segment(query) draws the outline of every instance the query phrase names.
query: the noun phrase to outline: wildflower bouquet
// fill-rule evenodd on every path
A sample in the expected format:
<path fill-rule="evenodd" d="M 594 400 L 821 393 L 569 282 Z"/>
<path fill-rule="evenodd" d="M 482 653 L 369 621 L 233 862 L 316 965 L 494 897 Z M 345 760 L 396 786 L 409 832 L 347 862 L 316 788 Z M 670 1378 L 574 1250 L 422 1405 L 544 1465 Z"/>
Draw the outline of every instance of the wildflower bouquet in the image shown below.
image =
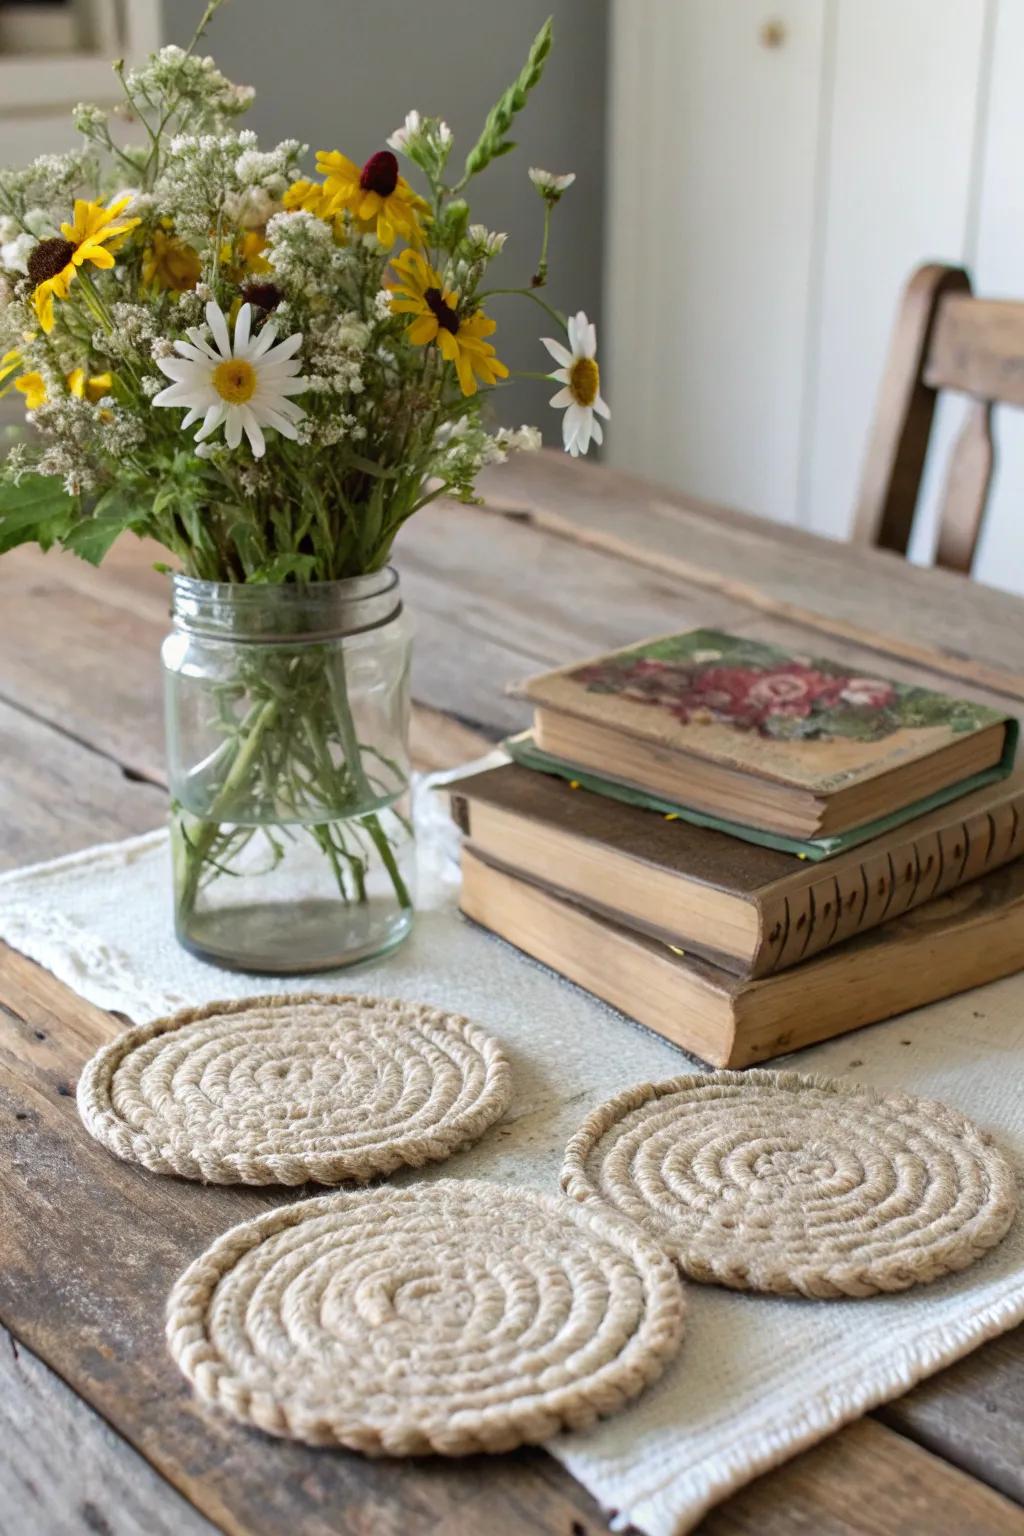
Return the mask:
<path fill-rule="evenodd" d="M 534 303 L 560 335 L 542 339 L 555 361 L 565 448 L 575 456 L 602 438 L 595 330 L 582 312 L 567 321 L 543 299 L 551 216 L 572 178 L 530 170 L 544 207 L 540 259 L 529 286 L 486 288 L 486 276 L 506 237 L 472 222 L 467 193 L 474 178 L 513 147 L 508 132 L 542 73 L 551 44 L 550 22 L 538 33 L 520 75 L 494 106 L 459 172 L 452 171 L 453 136 L 443 120 L 415 113 L 360 166 L 335 149 L 317 154 L 315 177 L 301 174 L 304 146 L 289 140 L 265 151 L 237 122 L 254 93 L 232 83 L 194 47 L 220 0 L 212 0 L 189 50 L 166 47 L 137 70 L 114 64 L 125 101 L 119 115 L 80 105 L 74 113 L 83 148 L 0 174 L 0 391 L 21 393 L 32 429 L 0 466 L 0 552 L 27 541 L 59 546 L 97 563 L 126 529 L 162 545 L 191 604 L 207 601 L 199 584 L 262 590 L 261 633 L 283 639 L 305 592 L 382 573 L 401 524 L 441 494 L 472 500 L 479 469 L 540 442 L 535 428 L 490 429 L 484 403 L 510 376 L 495 347 L 488 299 L 516 292 Z M 266 866 L 276 869 L 296 839 L 319 849 L 344 903 L 364 902 L 371 862 L 380 860 L 400 908 L 411 902 L 394 848 L 402 834 L 381 819 L 404 789 L 403 753 L 364 740 L 342 652 L 307 644 L 239 647 L 200 701 L 174 704 L 204 748 L 191 762 L 172 762 L 180 926 L 187 930 L 204 889 L 251 866 L 258 827 Z M 136 125 L 127 143 L 116 116 Z"/>

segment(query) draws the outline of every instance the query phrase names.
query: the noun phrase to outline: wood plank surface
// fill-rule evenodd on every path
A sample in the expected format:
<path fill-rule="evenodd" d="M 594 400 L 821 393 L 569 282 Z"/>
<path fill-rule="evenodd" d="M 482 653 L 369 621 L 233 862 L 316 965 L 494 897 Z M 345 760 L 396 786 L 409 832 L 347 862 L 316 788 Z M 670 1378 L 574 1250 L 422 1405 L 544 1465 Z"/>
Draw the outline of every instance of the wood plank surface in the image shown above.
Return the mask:
<path fill-rule="evenodd" d="M 0 869 L 13 868 L 147 830 L 161 823 L 166 817 L 166 794 L 159 788 L 126 775 L 118 763 L 0 701 L 0 759 L 3 777 L 0 830 Z"/>
<path fill-rule="evenodd" d="M 772 1475 L 781 1501 L 776 1509 L 765 1509 L 756 1482 L 710 1514 L 699 1528 L 698 1536 L 790 1536 L 794 1531 L 814 1536 L 955 1536 L 1020 1536 L 1024 1529 L 1024 1512 L 1009 1500 L 916 1446 L 888 1438 L 882 1425 L 867 1419 L 849 1425 L 842 1433 L 803 1453 Z"/>
<path fill-rule="evenodd" d="M 569 461 L 544 452 L 486 472 L 481 483 L 491 511 L 498 516 L 512 514 L 544 530 L 693 583 L 770 616 L 794 620 L 819 633 L 930 666 L 947 679 L 965 679 L 1024 700 L 1024 633 L 1020 624 L 1021 599 L 971 582 L 957 573 L 916 567 L 891 552 L 837 544 L 794 528 L 702 504 L 607 467 Z"/>
<path fill-rule="evenodd" d="M 216 1529 L 53 1372 L 0 1325 L 0 1530 L 7 1536 L 155 1536 L 215 1536 Z"/>
<path fill-rule="evenodd" d="M 920 1384 L 912 1392 L 879 1409 L 876 1417 L 886 1424 L 1024 1505 L 1024 1327 L 994 1339 L 944 1372 Z"/>
<path fill-rule="evenodd" d="M 0 1318 L 220 1530 L 288 1533 L 552 1532 L 575 1536 L 607 1529 L 591 1498 L 542 1452 L 478 1463 L 378 1465 L 268 1440 L 199 1414 L 163 1351 L 162 1302 L 174 1274 L 225 1225 L 274 1201 L 263 1192 L 200 1189 L 158 1179 L 110 1159 L 81 1131 L 70 1092 L 82 1062 L 118 1026 L 16 954 L 0 956 L 0 1202 Z M 663 630 L 704 622 L 804 643 L 910 680 L 961 678 L 965 694 L 1005 700 L 1024 695 L 1024 604 L 932 572 L 911 573 L 873 552 L 861 554 L 705 507 L 691 512 L 626 478 L 544 459 L 502 483 L 513 516 L 438 504 L 404 531 L 399 565 L 417 628 L 415 751 L 419 762 L 438 767 L 475 754 L 522 718 L 499 690 L 530 670 Z M 161 725 L 156 650 L 166 626 L 166 583 L 145 565 L 152 552 L 126 540 L 99 572 L 67 557 L 20 551 L 0 563 L 0 745 L 8 771 L 0 780 L 2 861 L 14 865 L 157 824 L 163 815 Z M 1020 1499 L 1020 1400 L 1024 1331 L 1018 1329 L 920 1387 L 867 1424 L 855 1425 L 751 1486 L 708 1517 L 703 1530 L 833 1536 L 1020 1531 L 1019 1512 L 982 1483 Z M 894 627 L 879 622 L 898 606 Z"/>

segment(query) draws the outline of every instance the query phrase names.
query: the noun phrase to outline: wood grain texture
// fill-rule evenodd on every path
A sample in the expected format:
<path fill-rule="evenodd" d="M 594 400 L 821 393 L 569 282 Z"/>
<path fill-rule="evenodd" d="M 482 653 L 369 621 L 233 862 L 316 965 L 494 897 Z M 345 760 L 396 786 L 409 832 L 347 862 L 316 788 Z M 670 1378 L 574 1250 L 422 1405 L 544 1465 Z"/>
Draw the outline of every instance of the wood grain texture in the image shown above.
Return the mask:
<path fill-rule="evenodd" d="M 1012 1502 L 919 1448 L 885 1438 L 882 1426 L 868 1419 L 850 1425 L 840 1434 L 800 1455 L 771 1476 L 782 1501 L 779 1513 L 764 1507 L 760 1497 L 762 1479 L 705 1518 L 695 1536 L 788 1536 L 797 1532 L 812 1536 L 969 1536 L 1020 1536 L 1024 1531 L 1024 1513 Z"/>
<path fill-rule="evenodd" d="M 970 291 L 970 281 L 964 270 L 933 263 L 922 266 L 911 275 L 901 296 L 865 453 L 851 537 L 857 543 L 907 553 L 935 411 L 936 389 L 923 376 L 940 303 L 947 294 Z"/>
<path fill-rule="evenodd" d="M 948 388 L 982 399 L 1024 407 L 1024 303 L 1014 300 L 989 300 L 968 294 L 952 294 L 943 300 L 937 317 L 924 371 L 924 381 L 931 389 Z"/>
<path fill-rule="evenodd" d="M 971 403 L 952 452 L 939 514 L 939 532 L 936 559 L 937 565 L 966 574 L 970 573 L 979 539 L 994 468 L 994 446 L 992 432 L 992 405 L 988 400 L 976 400 Z"/>
<path fill-rule="evenodd" d="M 931 263 L 918 268 L 907 282 L 898 312 L 865 457 L 853 539 L 904 553 L 909 547 L 939 390 L 951 389 L 972 397 L 964 422 L 952 451 L 938 512 L 935 565 L 969 575 L 974 561 L 993 476 L 992 403 L 1024 406 L 1024 302 L 974 298 L 967 275 L 961 268 Z"/>
<path fill-rule="evenodd" d="M 129 776 L 115 762 L 0 701 L 0 762 L 3 766 L 0 793 L 0 869 L 12 868 L 148 830 L 161 824 L 166 819 L 166 796 L 160 789 Z"/>
<path fill-rule="evenodd" d="M 0 1325 L 0 1529 L 8 1536 L 169 1536 L 215 1536 L 216 1528 L 205 1518 L 28 1349 Z"/>
<path fill-rule="evenodd" d="M 962 581 L 955 573 L 915 567 L 888 551 L 837 545 L 814 535 L 694 501 L 626 474 L 578 461 L 562 461 L 545 452 L 485 473 L 481 482 L 492 514 L 512 514 L 580 545 L 610 553 L 743 604 L 751 611 L 801 624 L 808 632 L 929 667 L 937 676 L 963 680 L 1024 701 L 1024 640 L 1018 597 Z"/>
<path fill-rule="evenodd" d="M 920 1384 L 911 1393 L 877 1410 L 877 1417 L 883 1422 L 1024 1505 L 1024 1329 L 1019 1328 L 992 1341 L 937 1376 Z"/>

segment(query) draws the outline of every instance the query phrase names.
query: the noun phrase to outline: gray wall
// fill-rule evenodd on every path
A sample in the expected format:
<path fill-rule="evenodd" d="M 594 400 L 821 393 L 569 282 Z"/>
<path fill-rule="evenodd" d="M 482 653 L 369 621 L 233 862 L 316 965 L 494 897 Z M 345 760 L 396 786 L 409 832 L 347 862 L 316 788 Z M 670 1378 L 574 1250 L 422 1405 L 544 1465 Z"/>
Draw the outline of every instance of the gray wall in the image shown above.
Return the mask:
<path fill-rule="evenodd" d="M 340 149 L 360 164 L 413 109 L 446 117 L 457 138 L 451 164 L 460 164 L 496 98 L 517 73 L 532 38 L 548 14 L 555 14 L 555 46 L 544 77 L 516 126 L 517 151 L 494 163 L 472 186 L 473 219 L 511 234 L 504 253 L 490 268 L 494 287 L 527 284 L 539 249 L 543 207 L 526 174 L 529 164 L 577 172 L 577 181 L 555 212 L 547 299 L 565 312 L 581 308 L 600 322 L 604 167 L 607 0 L 352 0 L 229 0 L 213 21 L 202 46 L 232 79 L 256 86 L 257 101 L 244 121 L 268 141 L 297 136 L 315 149 Z M 551 332 L 551 322 L 530 300 L 509 297 L 493 301 L 498 353 L 513 369 L 544 370 L 554 366 L 535 338 Z M 508 422 L 533 421 L 544 429 L 545 441 L 558 441 L 560 414 L 549 409 L 550 386 L 521 380 L 498 395 L 499 416 Z M 202 0 L 164 0 L 165 39 L 185 44 L 202 10 Z"/>

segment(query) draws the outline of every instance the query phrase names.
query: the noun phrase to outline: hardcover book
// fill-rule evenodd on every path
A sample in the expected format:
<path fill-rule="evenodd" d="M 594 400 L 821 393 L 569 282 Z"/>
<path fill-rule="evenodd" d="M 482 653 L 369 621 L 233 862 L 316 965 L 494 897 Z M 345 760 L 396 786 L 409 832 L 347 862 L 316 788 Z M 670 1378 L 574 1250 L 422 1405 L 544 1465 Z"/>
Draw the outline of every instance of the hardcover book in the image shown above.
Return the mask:
<path fill-rule="evenodd" d="M 1024 862 L 1019 860 L 800 966 L 759 980 L 745 980 L 613 922 L 485 862 L 467 845 L 463 850 L 462 910 L 466 916 L 691 1054 L 716 1066 L 744 1067 L 924 1005 L 1018 971 L 1024 952 Z"/>
<path fill-rule="evenodd" d="M 787 652 L 761 642 L 712 630 L 696 630 L 651 641 L 532 678 L 515 690 L 534 704 L 536 748 L 560 763 L 681 804 L 731 824 L 791 839 L 834 838 L 968 784 L 1010 772 L 1017 725 L 998 711 L 927 689 L 854 673 L 836 662 Z"/>
<path fill-rule="evenodd" d="M 693 952 L 741 976 L 762 976 L 789 968 L 1009 862 L 1024 852 L 1024 772 L 964 797 L 821 867 L 698 826 L 579 789 L 561 780 L 510 764 L 464 778 L 450 786 L 453 814 L 476 853 L 510 873 L 524 877 L 624 926 L 635 928 L 679 951 Z"/>

